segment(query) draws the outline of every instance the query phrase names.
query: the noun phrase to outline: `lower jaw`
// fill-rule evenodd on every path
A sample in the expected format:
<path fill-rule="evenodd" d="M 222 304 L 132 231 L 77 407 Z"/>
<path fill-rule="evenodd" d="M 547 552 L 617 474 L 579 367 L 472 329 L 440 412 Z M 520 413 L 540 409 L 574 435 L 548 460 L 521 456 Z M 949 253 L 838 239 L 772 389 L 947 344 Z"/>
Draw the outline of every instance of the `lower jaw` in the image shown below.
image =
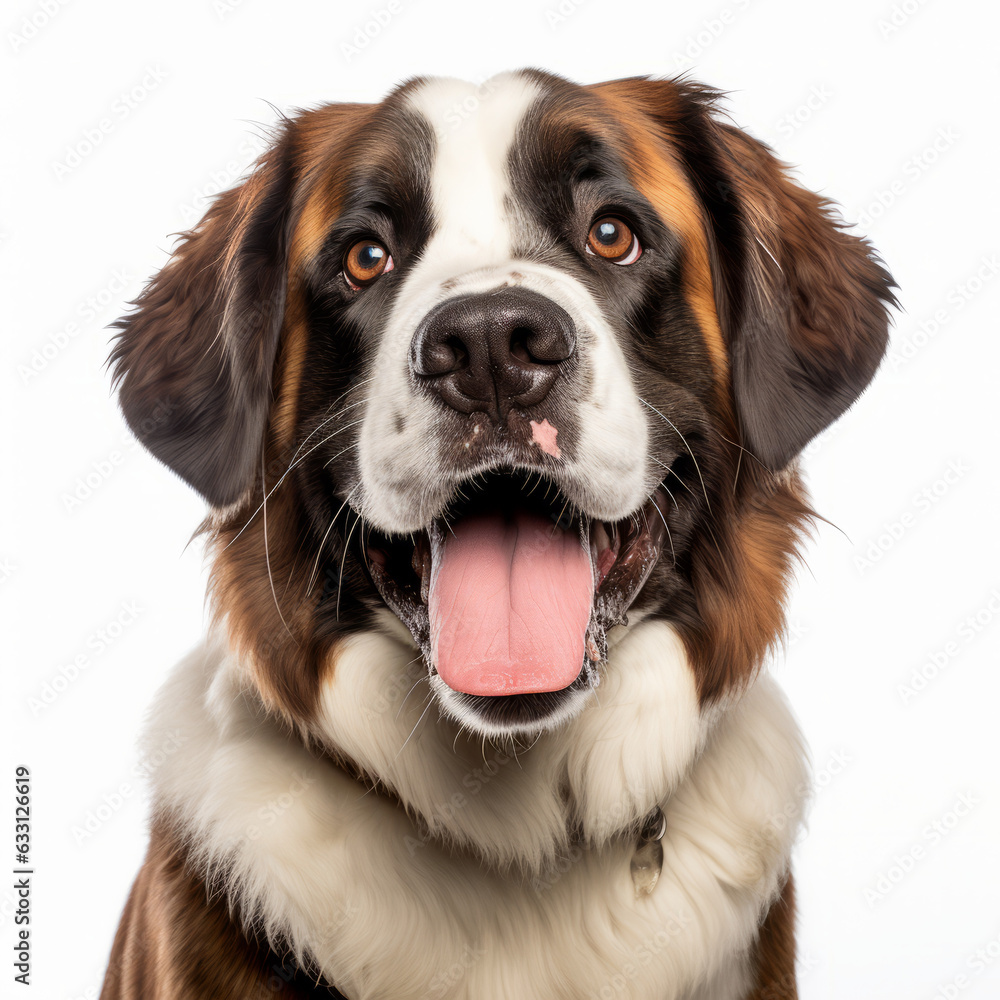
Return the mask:
<path fill-rule="evenodd" d="M 370 546 L 368 563 L 373 581 L 387 605 L 403 623 L 423 653 L 429 667 L 432 690 L 445 713 L 460 725 L 489 737 L 527 736 L 554 729 L 579 712 L 599 682 L 599 667 L 607 657 L 607 631 L 614 626 L 627 624 L 627 613 L 656 563 L 666 534 L 665 515 L 666 496 L 658 489 L 637 514 L 613 524 L 581 522 L 589 531 L 596 584 L 579 673 L 572 682 L 559 690 L 495 694 L 472 694 L 450 688 L 434 668 L 433 646 L 427 600 L 432 548 L 430 533 L 420 533 L 411 554 L 412 579 L 396 579 L 389 553 Z"/>
<path fill-rule="evenodd" d="M 559 727 L 578 714 L 590 698 L 596 683 L 592 684 L 585 678 L 586 671 L 582 671 L 575 682 L 560 691 L 496 696 L 473 695 L 453 690 L 434 672 L 431 676 L 431 689 L 445 715 L 460 726 L 492 739 L 525 737 L 530 738 Z"/>

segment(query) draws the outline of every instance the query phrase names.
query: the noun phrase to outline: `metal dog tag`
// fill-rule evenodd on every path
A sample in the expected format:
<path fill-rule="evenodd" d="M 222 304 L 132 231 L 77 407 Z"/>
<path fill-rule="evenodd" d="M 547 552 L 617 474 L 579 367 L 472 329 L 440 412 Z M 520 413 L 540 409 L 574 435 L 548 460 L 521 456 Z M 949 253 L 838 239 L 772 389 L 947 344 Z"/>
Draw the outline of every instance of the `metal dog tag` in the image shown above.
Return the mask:
<path fill-rule="evenodd" d="M 636 850 L 631 861 L 630 868 L 635 890 L 636 898 L 642 898 L 651 894 L 656 885 L 662 869 L 663 857 L 662 838 L 666 829 L 666 819 L 658 806 L 645 819 Z"/>

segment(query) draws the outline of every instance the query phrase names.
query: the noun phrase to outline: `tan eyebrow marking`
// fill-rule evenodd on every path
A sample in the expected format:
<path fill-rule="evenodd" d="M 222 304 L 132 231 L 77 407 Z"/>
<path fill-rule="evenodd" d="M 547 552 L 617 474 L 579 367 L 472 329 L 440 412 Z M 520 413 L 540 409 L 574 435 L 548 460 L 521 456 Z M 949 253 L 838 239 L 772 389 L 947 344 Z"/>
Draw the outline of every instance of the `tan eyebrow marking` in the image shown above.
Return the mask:
<path fill-rule="evenodd" d="M 701 330 L 721 388 L 725 391 L 729 378 L 728 351 L 718 318 L 707 239 L 707 221 L 700 203 L 667 141 L 652 134 L 650 119 L 640 110 L 645 96 L 631 96 L 635 88 L 631 81 L 614 81 L 588 88 L 600 97 L 623 127 L 628 140 L 626 144 L 611 138 L 626 164 L 633 184 L 653 205 L 667 223 L 681 235 L 685 249 L 682 270 L 685 294 Z"/>
<path fill-rule="evenodd" d="M 310 111 L 296 119 L 296 166 L 301 185 L 313 177 L 290 238 L 288 256 L 288 284 L 278 361 L 274 377 L 275 393 L 272 421 L 275 442 L 283 453 L 293 448 L 298 416 L 298 402 L 308 340 L 307 319 L 301 292 L 302 275 L 319 252 L 342 203 L 347 160 L 342 152 L 352 138 L 375 113 L 378 105 L 354 104 L 332 104 Z"/>

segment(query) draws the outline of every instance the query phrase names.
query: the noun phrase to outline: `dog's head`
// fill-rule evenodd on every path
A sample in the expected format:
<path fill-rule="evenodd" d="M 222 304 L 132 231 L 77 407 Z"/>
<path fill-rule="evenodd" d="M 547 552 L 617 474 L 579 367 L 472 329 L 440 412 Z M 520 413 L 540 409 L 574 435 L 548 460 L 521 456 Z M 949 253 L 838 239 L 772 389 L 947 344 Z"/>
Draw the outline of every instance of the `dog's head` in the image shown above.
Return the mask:
<path fill-rule="evenodd" d="M 703 703 L 745 682 L 781 630 L 784 584 L 797 533 L 808 514 L 791 464 L 805 443 L 847 409 L 868 384 L 885 349 L 891 280 L 863 240 L 844 231 L 823 200 L 797 186 L 765 146 L 713 115 L 714 93 L 689 82 L 633 79 L 582 87 L 539 71 L 500 76 L 479 87 L 439 78 L 413 80 L 376 105 L 329 105 L 288 118 L 251 177 L 216 201 L 122 321 L 113 359 L 125 418 L 150 450 L 204 495 L 213 508 L 216 605 L 269 704 L 307 725 L 342 637 L 384 624 L 390 608 L 420 648 L 440 707 L 473 730 L 491 734 L 547 729 L 572 715 L 600 679 L 611 628 L 639 615 L 670 619 L 685 642 Z"/>

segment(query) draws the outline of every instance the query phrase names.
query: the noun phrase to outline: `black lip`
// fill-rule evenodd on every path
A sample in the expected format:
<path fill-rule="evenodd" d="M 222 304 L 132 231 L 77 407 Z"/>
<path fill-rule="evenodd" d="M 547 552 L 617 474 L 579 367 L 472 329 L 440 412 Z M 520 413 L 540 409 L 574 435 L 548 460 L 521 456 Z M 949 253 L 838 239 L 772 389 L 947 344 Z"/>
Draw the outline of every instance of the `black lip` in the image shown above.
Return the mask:
<path fill-rule="evenodd" d="M 617 547 L 617 558 L 595 592 L 594 606 L 586 638 L 586 658 L 578 678 L 563 691 L 499 696 L 472 695 L 456 692 L 464 708 L 478 716 L 486 727 L 524 729 L 554 714 L 572 692 L 597 684 L 597 670 L 607 655 L 607 631 L 615 625 L 627 624 L 627 613 L 659 558 L 666 535 L 666 494 L 659 488 L 637 512 L 615 523 L 594 522 L 567 502 L 556 483 L 539 473 L 526 474 L 502 470 L 461 485 L 444 515 L 424 530 L 406 538 L 392 538 L 373 531 L 366 540 L 366 562 L 373 583 L 386 604 L 406 626 L 423 653 L 432 676 L 435 672 L 431 655 L 427 587 L 432 546 L 431 537 L 470 512 L 501 508 L 514 504 L 541 512 L 567 530 L 574 526 L 589 536 L 598 523 Z"/>
<path fill-rule="evenodd" d="M 466 714 L 475 714 L 483 726 L 493 731 L 500 730 L 511 733 L 531 732 L 559 713 L 567 699 L 572 693 L 585 690 L 589 686 L 584 670 L 569 687 L 558 691 L 541 693 L 494 696 L 457 694 L 458 703 Z"/>

